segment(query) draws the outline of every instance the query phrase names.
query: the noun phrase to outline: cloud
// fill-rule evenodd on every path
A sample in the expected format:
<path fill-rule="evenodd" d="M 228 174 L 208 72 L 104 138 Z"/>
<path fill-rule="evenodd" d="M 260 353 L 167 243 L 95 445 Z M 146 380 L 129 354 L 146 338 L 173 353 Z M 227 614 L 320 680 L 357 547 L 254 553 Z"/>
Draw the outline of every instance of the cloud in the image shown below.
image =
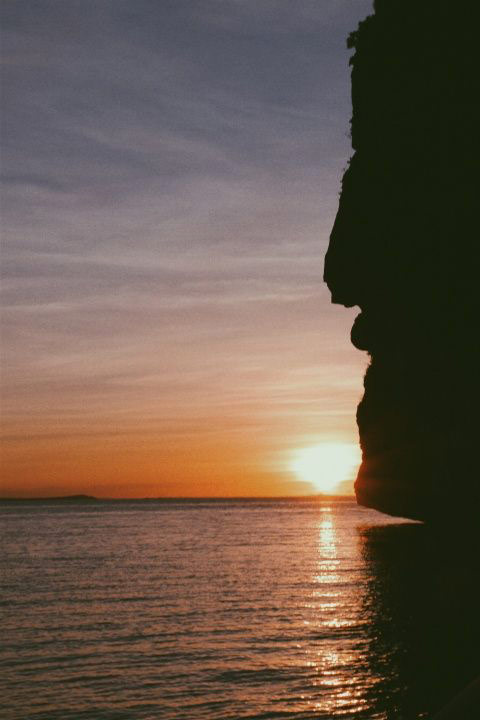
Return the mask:
<path fill-rule="evenodd" d="M 4 150 L 3 345 L 9 414 L 14 424 L 63 418 L 72 433 L 99 413 L 146 425 L 164 414 L 163 431 L 174 421 L 192 427 L 188 418 L 217 413 L 218 406 L 235 408 L 240 428 L 251 413 L 250 401 L 272 419 L 275 413 L 296 414 L 308 389 L 287 377 L 346 352 L 345 329 L 335 328 L 340 313 L 330 308 L 321 283 L 322 257 L 337 205 L 339 178 L 349 152 L 348 126 L 349 100 L 346 35 L 369 9 L 370 2 L 196 2 L 56 1 L 32 2 L 2 3 L 5 118 L 3 128 Z M 335 414 L 327 387 L 333 372 L 329 360 L 310 387 Z M 346 356 L 345 367 L 354 389 L 356 360 Z"/>

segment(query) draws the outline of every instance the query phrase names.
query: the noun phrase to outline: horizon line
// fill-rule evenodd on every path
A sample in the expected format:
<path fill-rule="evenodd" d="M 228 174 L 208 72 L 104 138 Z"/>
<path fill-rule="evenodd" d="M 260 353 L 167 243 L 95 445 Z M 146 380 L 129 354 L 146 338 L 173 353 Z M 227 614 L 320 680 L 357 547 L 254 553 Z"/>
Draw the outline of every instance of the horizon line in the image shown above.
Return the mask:
<path fill-rule="evenodd" d="M 80 501 L 84 500 L 93 501 L 164 501 L 168 502 L 177 501 L 189 501 L 193 500 L 202 501 L 225 501 L 260 500 L 264 501 L 269 500 L 273 501 L 278 500 L 301 500 L 324 499 L 355 499 L 355 494 L 330 494 L 316 493 L 318 494 L 300 495 L 256 496 L 150 496 L 128 497 L 101 497 L 85 494 L 28 497 L 0 496 L 0 502 L 47 501 L 63 501 L 61 500 Z"/>

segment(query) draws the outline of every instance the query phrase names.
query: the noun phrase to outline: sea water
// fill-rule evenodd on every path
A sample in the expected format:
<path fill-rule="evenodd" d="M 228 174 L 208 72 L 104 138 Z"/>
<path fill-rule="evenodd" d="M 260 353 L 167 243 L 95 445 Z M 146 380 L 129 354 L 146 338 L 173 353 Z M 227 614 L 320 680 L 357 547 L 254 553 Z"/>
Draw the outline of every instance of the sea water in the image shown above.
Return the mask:
<path fill-rule="evenodd" d="M 430 711 L 472 676 L 478 642 L 478 607 L 470 565 L 434 547 L 426 528 L 358 507 L 352 500 L 214 501 L 107 501 L 68 504 L 14 503 L 0 505 L 2 541 L 2 571 L 0 675 L 0 716 L 6 720 L 147 720 L 343 718 L 394 719 L 430 717 Z"/>

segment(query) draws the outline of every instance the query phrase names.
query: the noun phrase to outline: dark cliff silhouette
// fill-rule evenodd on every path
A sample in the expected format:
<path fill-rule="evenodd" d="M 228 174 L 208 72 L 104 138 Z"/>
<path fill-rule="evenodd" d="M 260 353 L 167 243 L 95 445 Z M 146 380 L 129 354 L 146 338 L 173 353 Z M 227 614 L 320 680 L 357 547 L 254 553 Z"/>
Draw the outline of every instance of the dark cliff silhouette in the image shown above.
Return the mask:
<path fill-rule="evenodd" d="M 477 233 L 476 190 L 478 158 L 476 96 L 477 76 L 477 32 L 473 0 L 461 0 L 454 4 L 440 0 L 376 0 L 373 15 L 366 18 L 348 40 L 353 49 L 351 138 L 354 152 L 343 178 L 339 207 L 325 261 L 325 279 L 332 293 L 332 302 L 362 309 L 352 328 L 352 343 L 372 356 L 365 378 L 365 392 L 357 412 L 363 459 L 356 483 L 358 503 L 395 515 L 425 520 L 440 520 L 446 516 L 470 526 L 480 517 L 479 438 L 479 267 L 476 258 Z"/>

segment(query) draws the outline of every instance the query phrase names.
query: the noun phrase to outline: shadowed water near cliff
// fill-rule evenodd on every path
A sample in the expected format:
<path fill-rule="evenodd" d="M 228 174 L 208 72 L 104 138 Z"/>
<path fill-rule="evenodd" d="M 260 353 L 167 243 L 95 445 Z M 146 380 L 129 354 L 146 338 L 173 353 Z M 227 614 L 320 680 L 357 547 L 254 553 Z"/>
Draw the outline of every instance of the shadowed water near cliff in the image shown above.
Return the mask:
<path fill-rule="evenodd" d="M 419 524 L 399 524 L 369 527 L 360 530 L 360 541 L 369 579 L 363 601 L 366 615 L 372 619 L 368 657 L 374 670 L 382 679 L 378 686 L 377 706 L 390 708 L 388 717 L 417 718 L 424 712 L 428 718 L 478 676 L 478 650 L 480 639 L 480 592 L 476 572 L 477 556 L 472 547 L 464 546 L 454 535 L 441 539 L 430 527 Z"/>
<path fill-rule="evenodd" d="M 365 393 L 357 414 L 363 457 L 356 485 L 358 502 L 395 515 L 477 526 L 480 506 L 479 460 L 477 446 L 480 391 L 478 323 L 479 314 L 478 269 L 476 250 L 478 149 L 476 104 L 477 26 L 473 19 L 474 2 L 464 0 L 454 5 L 443 1 L 376 0 L 374 14 L 361 23 L 348 42 L 354 50 L 352 61 L 352 144 L 354 152 L 343 179 L 340 202 L 325 263 L 325 277 L 334 302 L 362 309 L 352 328 L 352 343 L 372 357 L 365 378 Z"/>

